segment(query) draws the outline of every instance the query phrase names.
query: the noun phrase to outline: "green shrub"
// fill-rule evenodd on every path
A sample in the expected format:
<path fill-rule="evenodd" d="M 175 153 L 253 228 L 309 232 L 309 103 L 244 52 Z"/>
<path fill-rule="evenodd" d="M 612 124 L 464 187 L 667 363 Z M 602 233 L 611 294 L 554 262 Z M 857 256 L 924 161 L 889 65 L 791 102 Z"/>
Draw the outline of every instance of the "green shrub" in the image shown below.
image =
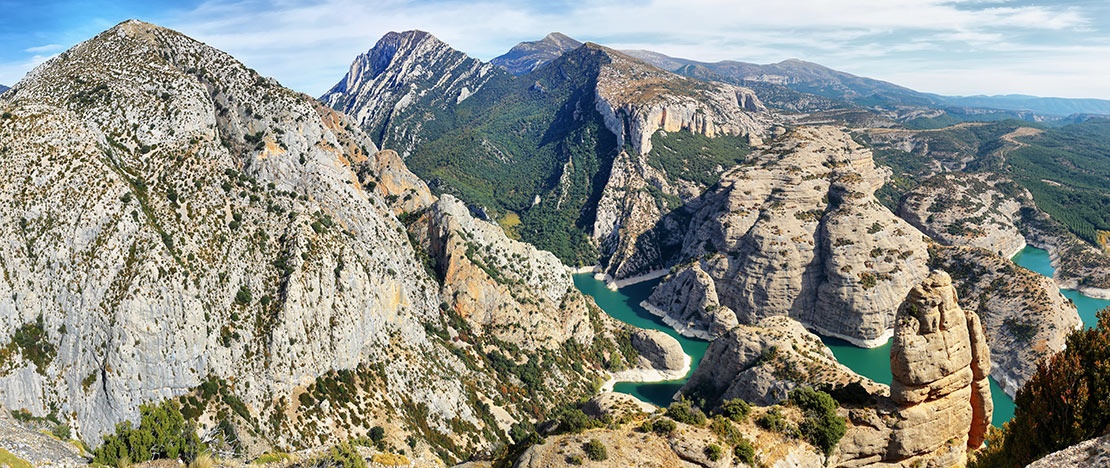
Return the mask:
<path fill-rule="evenodd" d="M 583 465 L 583 460 L 580 455 L 569 455 L 565 460 L 567 464 L 572 465 Z"/>
<path fill-rule="evenodd" d="M 583 445 L 583 449 L 589 459 L 596 461 L 605 461 L 608 457 L 605 445 L 596 439 L 592 439 Z"/>
<path fill-rule="evenodd" d="M 249 305 L 252 301 L 252 294 L 250 290 L 247 286 L 243 285 L 237 292 L 235 298 L 235 302 L 240 305 Z"/>
<path fill-rule="evenodd" d="M 671 404 L 666 411 L 665 415 L 670 418 L 683 423 L 699 426 L 703 425 L 706 420 L 706 416 L 699 408 L 695 407 L 688 401 L 679 401 Z"/>
<path fill-rule="evenodd" d="M 777 406 L 772 408 L 756 419 L 755 423 L 762 428 L 771 431 L 783 433 L 788 432 L 787 429 L 789 428 L 790 424 L 781 413 L 780 409 Z"/>
<path fill-rule="evenodd" d="M 186 423 L 176 402 L 169 400 L 157 406 L 149 404 L 140 406 L 140 425 L 134 428 L 129 420 L 117 425 L 115 434 L 106 436 L 102 444 L 94 453 L 93 463 L 114 466 L 122 466 L 134 461 L 142 461 L 156 459 L 173 459 L 180 458 L 188 463 L 195 459 L 201 453 L 207 451 L 207 446 L 197 437 L 195 427 L 190 423 Z"/>
<path fill-rule="evenodd" d="M 68 441 L 71 437 L 71 430 L 70 426 L 66 423 L 61 423 L 54 427 L 55 428 L 51 431 L 54 436 L 64 441 Z"/>
<path fill-rule="evenodd" d="M 656 419 L 652 425 L 654 432 L 661 435 L 667 435 L 673 432 L 676 428 L 676 423 L 669 419 Z"/>
<path fill-rule="evenodd" d="M 577 433 L 587 429 L 602 427 L 602 422 L 587 415 L 578 408 L 567 407 L 561 410 L 556 419 L 558 423 L 557 432 L 564 433 Z"/>
<path fill-rule="evenodd" d="M 384 428 L 380 426 L 374 426 L 369 432 L 369 438 L 376 444 L 380 443 L 384 440 L 385 434 Z"/>
<path fill-rule="evenodd" d="M 733 452 L 737 460 L 750 465 L 754 465 L 755 459 L 755 450 L 749 441 L 745 438 L 741 438 L 734 448 Z"/>
<path fill-rule="evenodd" d="M 790 392 L 789 401 L 803 410 L 805 418 L 799 426 L 799 430 L 806 441 L 821 449 L 826 455 L 830 454 L 846 431 L 846 420 L 836 414 L 838 403 L 827 393 L 807 387 L 800 387 Z"/>
<path fill-rule="evenodd" d="M 751 411 L 751 405 L 742 399 L 736 398 L 722 402 L 718 412 L 733 421 L 741 422 L 745 421 L 748 417 Z"/>
<path fill-rule="evenodd" d="M 330 448 L 328 459 L 329 458 L 327 466 L 333 466 L 345 468 L 368 468 L 366 461 L 354 446 L 346 441 Z"/>
<path fill-rule="evenodd" d="M 742 435 L 729 419 L 727 419 L 720 415 L 716 415 L 710 422 L 710 430 L 729 446 L 734 446 L 742 437 Z"/>
<path fill-rule="evenodd" d="M 721 457 L 723 453 L 722 449 L 719 445 L 715 444 L 710 444 L 705 447 L 704 451 L 707 457 L 711 461 L 718 461 Z"/>

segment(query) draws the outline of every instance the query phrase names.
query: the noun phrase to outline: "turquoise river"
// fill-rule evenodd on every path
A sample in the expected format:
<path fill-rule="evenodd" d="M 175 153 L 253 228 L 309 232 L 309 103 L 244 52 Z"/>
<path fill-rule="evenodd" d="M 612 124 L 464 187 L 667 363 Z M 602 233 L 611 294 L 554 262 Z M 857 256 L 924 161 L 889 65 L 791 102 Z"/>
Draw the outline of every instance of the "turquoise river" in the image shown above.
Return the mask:
<path fill-rule="evenodd" d="M 685 352 L 692 357 L 692 373 L 707 349 L 708 342 L 684 337 L 639 305 L 659 282 L 658 279 L 627 286 L 614 291 L 607 288 L 604 282 L 595 279 L 592 274 L 576 274 L 573 278 L 576 287 L 584 293 L 590 295 L 603 310 L 614 318 L 638 327 L 659 330 L 677 339 Z M 839 361 L 858 373 L 878 382 L 889 384 L 891 380 L 889 356 L 890 342 L 880 347 L 868 349 L 856 347 L 845 341 L 833 338 L 823 338 L 823 342 L 829 347 Z M 615 386 L 614 391 L 628 394 L 659 406 L 668 406 L 672 396 L 686 382 L 685 378 L 680 380 L 648 383 L 618 382 Z M 1031 247 L 1027 247 L 1012 258 L 1014 262 L 1023 267 L 1046 276 L 1051 276 L 1053 272 L 1047 251 Z M 1062 290 L 1063 294 L 1076 303 L 1080 315 L 1085 325 L 1093 327 L 1095 311 L 1110 306 L 1110 301 L 1094 299 L 1080 294 L 1073 290 Z M 993 423 L 999 425 L 1013 417 L 1014 403 L 991 378 L 991 389 L 995 407 Z"/>

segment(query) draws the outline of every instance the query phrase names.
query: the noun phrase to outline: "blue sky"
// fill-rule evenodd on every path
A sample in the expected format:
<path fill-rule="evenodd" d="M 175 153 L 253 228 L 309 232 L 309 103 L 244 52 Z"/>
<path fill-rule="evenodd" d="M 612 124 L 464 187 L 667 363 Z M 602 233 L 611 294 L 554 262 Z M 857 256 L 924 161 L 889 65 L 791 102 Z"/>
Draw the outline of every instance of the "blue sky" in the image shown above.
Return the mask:
<path fill-rule="evenodd" d="M 385 32 L 421 28 L 474 57 L 488 60 L 521 41 L 538 39 L 553 30 L 620 49 L 646 49 L 707 62 L 727 59 L 766 63 L 797 57 L 863 76 L 882 79 L 923 91 L 957 95 L 1021 93 L 1048 96 L 1110 98 L 1110 0 L 1009 1 L 1005 0 L 681 0 L 533 1 L 389 0 L 368 2 L 351 0 L 126 1 L 0 1 L 0 83 L 12 85 L 35 65 L 125 19 L 135 18 L 169 27 L 233 54 L 244 63 L 298 91 L 319 96 L 342 77 L 354 56 L 369 49 Z"/>

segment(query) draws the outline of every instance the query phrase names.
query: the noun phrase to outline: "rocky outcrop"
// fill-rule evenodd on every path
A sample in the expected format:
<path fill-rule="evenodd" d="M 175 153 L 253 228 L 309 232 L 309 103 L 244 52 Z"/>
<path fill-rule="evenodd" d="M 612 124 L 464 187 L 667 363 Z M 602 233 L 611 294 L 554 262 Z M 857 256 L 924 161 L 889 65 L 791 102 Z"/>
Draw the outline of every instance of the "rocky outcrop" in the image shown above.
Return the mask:
<path fill-rule="evenodd" d="M 642 360 L 641 367 L 670 371 L 676 371 L 688 366 L 687 358 L 677 340 L 663 332 L 656 330 L 639 329 L 631 333 L 631 344 L 639 353 Z"/>
<path fill-rule="evenodd" d="M 1091 439 L 1047 455 L 1029 464 L 1027 468 L 1081 467 L 1110 466 L 1110 435 Z"/>
<path fill-rule="evenodd" d="M 491 64 L 498 66 L 515 75 L 525 75 L 544 64 L 557 58 L 566 52 L 578 48 L 584 44 L 559 32 L 552 32 L 539 41 L 520 42 L 506 53 L 491 60 Z"/>
<path fill-rule="evenodd" d="M 885 393 L 885 387 L 863 378 L 838 362 L 829 349 L 813 334 L 796 321 L 787 317 L 768 317 L 753 325 L 740 325 L 711 342 L 699 366 L 680 391 L 682 395 L 694 399 L 705 398 L 709 407 L 714 407 L 724 399 L 741 398 L 753 404 L 766 406 L 781 403 L 795 387 L 826 385 L 840 387 L 855 383 L 863 385 L 872 393 L 878 395 Z"/>
<path fill-rule="evenodd" d="M 356 58 L 344 78 L 319 99 L 329 107 L 348 114 L 381 146 L 397 150 L 403 157 L 407 157 L 414 146 L 427 137 L 421 131 L 440 113 L 466 99 L 481 88 L 490 78 L 505 73 L 490 64 L 484 63 L 450 47 L 427 32 L 415 31 L 391 32 L 382 37 L 372 49 Z"/>
<path fill-rule="evenodd" d="M 899 208 L 899 215 L 941 244 L 982 248 L 1009 259 L 1026 246 L 1026 241 L 1016 225 L 1020 224 L 1022 203 L 1003 192 L 1018 190 L 1013 182 L 992 174 L 975 174 L 945 173 L 929 179 L 907 194 L 903 199 Z M 1005 191 L 995 188 L 1000 184 L 1006 185 Z"/>
<path fill-rule="evenodd" d="M 47 466 L 68 467 L 85 466 L 89 464 L 86 454 L 75 444 L 53 437 L 45 426 L 41 431 L 28 427 L 16 420 L 8 409 L 0 406 L 0 448 L 31 466 Z M 16 466 L 11 460 L 5 458 L 5 465 Z"/>
<path fill-rule="evenodd" d="M 724 175 L 719 183 L 696 202 L 699 207 L 686 228 L 679 264 L 647 301 L 651 308 L 689 335 L 714 335 L 710 330 L 720 330 L 720 308 L 705 307 L 700 313 L 696 306 L 717 304 L 732 311 L 739 323 L 751 324 L 767 316 L 788 315 L 822 334 L 844 338 L 860 346 L 870 347 L 884 344 L 892 332 L 894 311 L 910 288 L 926 275 L 927 250 L 920 232 L 882 207 L 872 195 L 885 179 L 885 173 L 875 167 L 870 153 L 847 134 L 832 127 L 802 127 L 794 131 Z M 676 281 L 691 285 L 684 288 L 669 284 Z"/>
<path fill-rule="evenodd" d="M 1063 295 L 1051 279 L 1017 266 L 1009 260 L 982 249 L 966 247 L 945 247 L 937 246 L 931 249 L 933 266 L 950 273 L 957 291 L 961 308 L 981 318 L 991 353 L 991 374 L 1007 394 L 1014 398 L 1017 391 L 1035 372 L 1036 364 L 1064 348 L 1067 335 L 1082 325 L 1074 304 Z"/>
<path fill-rule="evenodd" d="M 204 431 L 235 430 L 248 455 L 271 449 L 290 451 L 361 436 L 381 424 L 396 447 L 412 436 L 412 457 L 451 462 L 490 444 L 514 422 L 534 417 L 526 406 L 548 407 L 589 394 L 616 358 L 617 338 L 632 332 L 614 323 L 574 289 L 565 268 L 551 255 L 507 239 L 498 227 L 473 219 L 457 200 L 436 200 L 393 152 L 382 151 L 348 118 L 251 71 L 227 55 L 175 32 L 130 20 L 46 62 L 0 98 L 0 206 L 0 267 L 0 342 L 6 350 L 0 368 L 0 402 L 40 418 L 54 413 L 92 447 L 120 421 L 137 419 L 139 404 L 176 398 Z M 439 257 L 430 256 L 431 238 L 414 236 L 421 217 L 440 216 Z"/>
<path fill-rule="evenodd" d="M 983 443 L 993 408 L 989 386 L 990 353 L 978 316 L 960 309 L 950 276 L 942 271 L 935 271 L 919 285 L 913 288 L 898 311 L 895 334 L 891 352 L 892 383 L 890 398 L 900 406 L 889 456 L 904 459 L 926 456 L 938 467 L 964 463 L 966 455 L 965 448 L 976 449 Z"/>

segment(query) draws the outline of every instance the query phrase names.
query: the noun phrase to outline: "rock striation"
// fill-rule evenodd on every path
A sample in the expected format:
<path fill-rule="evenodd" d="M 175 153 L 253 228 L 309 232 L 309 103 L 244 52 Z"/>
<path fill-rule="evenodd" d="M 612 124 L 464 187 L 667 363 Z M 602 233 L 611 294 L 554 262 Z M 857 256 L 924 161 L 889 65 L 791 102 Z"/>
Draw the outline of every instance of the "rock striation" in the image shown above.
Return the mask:
<path fill-rule="evenodd" d="M 926 276 L 927 249 L 921 233 L 878 203 L 872 194 L 885 181 L 885 173 L 874 166 L 870 153 L 846 133 L 831 127 L 800 127 L 723 175 L 720 182 L 693 204 L 697 208 L 687 226 L 676 265 L 644 304 L 686 335 L 706 337 L 721 333 L 732 320 L 721 316 L 732 313 L 739 324 L 752 324 L 767 316 L 788 315 L 824 335 L 843 338 L 859 346 L 872 347 L 885 343 L 891 334 L 895 310 L 911 287 Z"/>
<path fill-rule="evenodd" d="M 414 146 L 426 138 L 422 131 L 425 126 L 430 126 L 437 116 L 475 93 L 492 77 L 504 72 L 490 64 L 484 63 L 450 47 L 427 32 L 414 30 L 399 33 L 391 32 L 382 37 L 368 52 L 357 57 L 342 80 L 319 99 L 326 105 L 349 115 L 381 146 L 397 150 L 403 157 L 407 157 Z"/>
<path fill-rule="evenodd" d="M 960 309 L 950 276 L 942 271 L 935 271 L 919 285 L 913 288 L 898 311 L 895 334 L 891 350 L 891 366 L 893 377 L 890 393 L 891 399 L 900 406 L 889 455 L 903 460 L 927 455 L 936 466 L 949 466 L 965 462 L 966 449 L 975 449 L 982 445 L 993 411 L 989 385 L 990 353 L 978 316 Z"/>
<path fill-rule="evenodd" d="M 552 32 L 539 41 L 522 42 L 516 45 L 506 53 L 491 60 L 491 64 L 498 66 L 515 75 L 526 75 L 540 66 L 557 58 L 567 51 L 574 50 L 584 44 L 570 37 L 558 32 Z"/>

